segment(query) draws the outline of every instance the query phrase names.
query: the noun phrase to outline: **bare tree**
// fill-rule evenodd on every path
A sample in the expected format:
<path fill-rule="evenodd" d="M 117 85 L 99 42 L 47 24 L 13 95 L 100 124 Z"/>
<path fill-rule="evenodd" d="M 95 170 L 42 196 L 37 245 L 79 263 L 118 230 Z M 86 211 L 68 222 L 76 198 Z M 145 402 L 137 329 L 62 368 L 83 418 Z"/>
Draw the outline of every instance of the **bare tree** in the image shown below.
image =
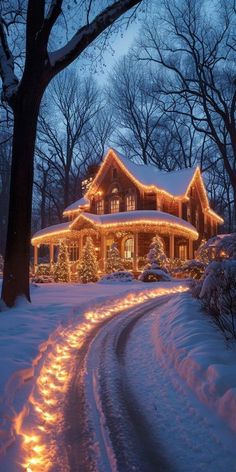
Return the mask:
<path fill-rule="evenodd" d="M 23 295 L 30 301 L 29 284 L 29 265 L 33 174 L 33 160 L 38 116 L 42 96 L 49 83 L 57 74 L 68 66 L 103 32 L 107 29 L 119 18 L 130 9 L 138 5 L 141 0 L 98 1 L 94 0 L 75 2 L 74 15 L 70 15 L 72 8 L 63 11 L 63 7 L 72 6 L 65 0 L 29 0 L 16 8 L 15 2 L 8 0 L 1 7 L 0 32 L 0 73 L 3 85 L 3 97 L 12 109 L 14 114 L 14 124 L 9 211 L 9 215 L 2 294 L 2 298 L 8 306 L 12 306 L 18 296 Z M 23 66 L 23 73 L 20 81 L 16 73 L 18 69 L 11 47 L 14 42 L 13 31 L 18 19 L 23 23 L 20 33 L 25 34 L 25 60 Z M 59 34 L 60 39 L 63 35 L 63 22 L 66 15 L 71 19 L 67 26 L 73 26 L 75 33 L 60 50 L 50 51 L 49 42 L 52 47 L 55 42 L 55 35 Z M 23 8 L 26 3 L 27 9 L 26 16 Z"/>
<path fill-rule="evenodd" d="M 214 143 L 228 177 L 233 194 L 234 208 L 236 210 L 236 132 L 235 109 L 236 100 L 235 63 L 235 23 L 234 0 L 227 2 L 222 1 L 214 3 L 214 8 L 199 0 L 164 0 L 158 16 L 143 31 L 138 50 L 137 55 L 140 62 L 148 63 L 155 69 L 157 78 L 155 92 L 165 95 L 168 108 L 183 116 L 189 117 L 195 130 L 201 133 Z"/>
<path fill-rule="evenodd" d="M 63 210 L 70 203 L 81 196 L 81 180 L 90 165 L 100 163 L 110 136 L 112 132 L 112 121 L 106 109 L 102 92 L 90 76 L 80 80 L 75 72 L 71 70 L 63 72 L 52 84 L 45 95 L 44 105 L 39 119 L 38 136 L 36 147 L 37 170 L 35 174 L 35 193 L 39 195 L 41 209 L 40 214 L 42 228 L 48 224 L 56 221 L 61 220 Z M 47 212 L 51 208 L 50 218 L 47 217 Z M 55 212 L 51 211 L 55 206 Z"/>
<path fill-rule="evenodd" d="M 168 109 L 165 96 L 160 93 L 155 93 L 155 77 L 150 68 L 137 63 L 131 54 L 118 63 L 111 77 L 108 92 L 112 112 L 116 120 L 116 132 L 114 136 L 115 143 L 132 159 L 138 157 L 146 164 L 150 163 L 156 165 L 159 169 L 170 171 L 177 168 L 190 167 L 198 163 L 202 166 L 201 162 L 205 140 L 194 128 L 189 118 L 180 115 Z"/>

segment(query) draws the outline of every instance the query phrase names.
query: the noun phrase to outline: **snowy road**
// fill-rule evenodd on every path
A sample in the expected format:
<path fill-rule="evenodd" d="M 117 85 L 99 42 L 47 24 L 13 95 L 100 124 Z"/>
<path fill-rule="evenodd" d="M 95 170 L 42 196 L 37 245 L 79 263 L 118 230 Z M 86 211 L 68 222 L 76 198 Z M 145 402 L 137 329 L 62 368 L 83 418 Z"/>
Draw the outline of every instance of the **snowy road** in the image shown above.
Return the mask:
<path fill-rule="evenodd" d="M 65 450 L 67 457 L 63 462 L 68 464 L 68 470 L 88 472 L 127 472 L 131 471 L 142 472 L 186 472 L 190 470 L 194 472 L 232 472 L 236 470 L 236 456 L 234 450 L 234 438 L 220 421 L 201 404 L 178 376 L 171 364 L 167 371 L 162 359 L 157 358 L 155 348 L 155 321 L 157 316 L 164 316 L 166 302 L 170 296 L 166 296 L 156 300 L 148 301 L 141 306 L 127 310 L 105 323 L 93 332 L 83 347 L 68 396 L 65 416 L 67 428 Z"/>

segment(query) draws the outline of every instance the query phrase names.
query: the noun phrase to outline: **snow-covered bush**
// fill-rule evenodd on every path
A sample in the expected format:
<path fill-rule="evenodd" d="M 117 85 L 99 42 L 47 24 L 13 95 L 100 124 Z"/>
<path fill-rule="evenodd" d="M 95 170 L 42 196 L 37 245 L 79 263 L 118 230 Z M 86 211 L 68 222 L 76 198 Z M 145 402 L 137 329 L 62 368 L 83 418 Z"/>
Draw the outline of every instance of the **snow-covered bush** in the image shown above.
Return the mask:
<path fill-rule="evenodd" d="M 210 314 L 214 316 L 222 330 L 229 332 L 236 338 L 236 260 L 226 260 L 222 261 L 214 261 L 209 264 L 202 279 L 198 283 L 194 285 L 192 291 L 193 295 L 201 300 L 204 307 Z"/>
<path fill-rule="evenodd" d="M 156 235 L 152 240 L 149 251 L 147 255 L 147 260 L 148 262 L 139 278 L 140 281 L 147 282 L 171 281 L 171 279 L 167 272 L 166 266 L 167 260 L 164 250 L 164 245 L 160 237 Z"/>
<path fill-rule="evenodd" d="M 98 262 L 97 260 L 95 248 L 91 237 L 87 237 L 82 253 L 82 256 L 80 262 L 78 266 L 78 274 L 79 278 L 82 283 L 95 282 L 97 281 L 98 277 Z"/>
<path fill-rule="evenodd" d="M 139 280 L 143 282 L 154 282 L 169 281 L 172 279 L 171 278 L 164 270 L 156 268 L 151 268 L 149 269 L 145 269 L 139 277 Z"/>
<path fill-rule="evenodd" d="M 130 272 L 126 271 L 119 271 L 104 275 L 99 281 L 99 282 L 103 283 L 110 282 L 132 282 L 134 278 L 132 274 Z"/>
<path fill-rule="evenodd" d="M 70 266 L 69 262 L 68 249 L 66 245 L 62 240 L 59 247 L 58 259 L 56 264 L 54 268 L 54 281 L 57 282 L 69 282 L 70 280 Z"/>
<path fill-rule="evenodd" d="M 36 275 L 32 277 L 31 282 L 34 283 L 52 283 L 54 282 L 54 278 L 52 276 L 48 275 L 40 275 L 34 274 Z"/>
<path fill-rule="evenodd" d="M 231 233 L 233 234 L 218 235 L 209 239 L 209 240 L 202 243 L 198 249 L 196 253 L 196 259 L 206 264 L 207 264 L 213 260 L 219 260 L 235 258 L 236 256 L 236 233 Z"/>
<path fill-rule="evenodd" d="M 194 260 L 185 261 L 181 268 L 180 269 L 181 273 L 185 275 L 186 277 L 194 279 L 199 279 L 203 276 L 206 266 L 203 262 L 196 260 L 192 259 Z"/>
<path fill-rule="evenodd" d="M 106 269 L 107 273 L 112 273 L 117 271 L 121 271 L 124 269 L 123 265 L 118 248 L 116 243 L 112 243 L 111 247 L 108 252 L 108 255 L 106 263 Z"/>
<path fill-rule="evenodd" d="M 161 268 L 165 267 L 167 260 L 164 249 L 164 245 L 162 240 L 157 234 L 152 240 L 151 244 L 150 245 L 149 251 L 147 255 L 148 267 L 146 268 Z"/>

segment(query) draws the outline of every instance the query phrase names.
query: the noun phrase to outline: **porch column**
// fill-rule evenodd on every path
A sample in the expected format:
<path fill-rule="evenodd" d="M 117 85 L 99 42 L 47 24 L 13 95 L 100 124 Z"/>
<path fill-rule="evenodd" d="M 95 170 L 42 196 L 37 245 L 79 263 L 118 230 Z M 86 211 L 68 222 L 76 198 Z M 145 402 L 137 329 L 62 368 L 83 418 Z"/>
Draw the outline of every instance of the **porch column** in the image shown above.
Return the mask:
<path fill-rule="evenodd" d="M 189 259 L 193 259 L 193 241 L 189 239 Z"/>
<path fill-rule="evenodd" d="M 106 264 L 106 238 L 104 234 L 101 234 L 101 264 L 101 268 L 102 272 L 105 272 Z"/>
<path fill-rule="evenodd" d="M 178 211 L 179 215 L 179 218 L 182 218 L 182 201 L 179 201 L 178 203 L 179 209 L 179 213 Z"/>
<path fill-rule="evenodd" d="M 38 247 L 36 244 L 34 247 L 34 274 L 36 270 L 38 265 Z"/>
<path fill-rule="evenodd" d="M 54 258 L 54 246 L 51 242 L 50 244 L 50 272 L 53 268 Z"/>
<path fill-rule="evenodd" d="M 173 259 L 174 257 L 174 248 L 175 242 L 173 233 L 172 235 L 171 233 L 169 242 L 170 250 L 170 258 Z"/>
<path fill-rule="evenodd" d="M 133 268 L 134 272 L 137 272 L 138 270 L 138 233 L 134 233 L 134 253 L 133 264 Z"/>
<path fill-rule="evenodd" d="M 81 259 L 83 247 L 83 237 L 84 236 L 80 235 L 79 242 L 79 259 Z"/>

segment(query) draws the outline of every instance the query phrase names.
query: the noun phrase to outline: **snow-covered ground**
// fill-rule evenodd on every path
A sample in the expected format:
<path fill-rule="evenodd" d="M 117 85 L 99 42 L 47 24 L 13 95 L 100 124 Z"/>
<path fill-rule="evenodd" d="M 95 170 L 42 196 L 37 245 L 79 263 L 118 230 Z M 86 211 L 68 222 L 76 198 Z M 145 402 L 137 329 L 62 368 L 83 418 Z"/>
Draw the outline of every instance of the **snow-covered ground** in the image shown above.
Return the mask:
<path fill-rule="evenodd" d="M 169 465 L 166 470 L 177 472 L 230 472 L 236 470 L 235 431 L 236 407 L 235 408 L 236 349 L 229 349 L 226 345 L 223 337 L 211 323 L 208 317 L 201 312 L 199 303 L 191 298 L 189 292 L 175 296 L 163 306 L 154 310 L 151 315 L 137 323 L 131 333 L 125 354 L 127 379 L 137 405 L 137 413 L 140 413 L 149 420 L 149 431 L 155 443 L 160 446 L 164 456 L 168 458 Z"/>
<path fill-rule="evenodd" d="M 128 386 L 134 393 L 141 412 L 150 424 L 149 434 L 157 441 L 171 466 L 168 470 L 175 472 L 188 472 L 190 463 L 192 472 L 227 472 L 236 471 L 236 453 L 233 446 L 236 432 L 236 347 L 227 345 L 222 335 L 212 323 L 209 317 L 202 312 L 198 301 L 193 299 L 189 293 L 181 293 L 173 296 L 132 325 L 125 338 L 125 377 L 128 381 Z M 104 328 L 99 327 L 103 314 L 107 312 L 108 319 L 115 314 L 114 308 L 124 308 L 140 303 L 138 292 L 149 293 L 154 290 L 160 294 L 162 289 L 173 289 L 179 286 L 181 282 L 167 282 L 156 284 L 146 284 L 139 282 L 96 284 L 81 285 L 45 284 L 32 287 L 32 304 L 20 301 L 17 307 L 0 313 L 0 328 L 1 338 L 0 349 L 1 371 L 0 381 L 1 403 L 0 445 L 3 449 L 11 438 L 10 433 L 12 419 L 22 408 L 39 374 L 38 366 L 47 365 L 51 347 L 56 352 L 63 352 L 63 337 L 73 336 L 73 326 L 79 337 L 88 324 L 92 327 L 97 324 L 101 332 Z M 6 456 L 0 463 L 0 471 L 15 472 Z M 122 323 L 117 319 L 113 325 L 122 335 Z M 114 366 L 107 365 L 108 379 Z M 124 297 L 128 301 L 126 305 L 121 302 Z M 127 294 L 138 294 L 132 298 Z M 58 348 L 54 343 L 59 340 Z M 113 372 L 116 381 L 117 372 Z M 105 329 L 110 330 L 109 326 L 105 325 Z M 79 350 L 76 346 L 74 353 Z"/>
<path fill-rule="evenodd" d="M 62 325 L 67 326 L 75 319 L 79 321 L 86 310 L 105 303 L 108 299 L 112 301 L 121 298 L 125 294 L 152 290 L 153 287 L 157 288 L 156 284 L 145 284 L 135 281 L 131 283 L 99 284 L 51 284 L 33 285 L 31 289 L 32 304 L 20 300 L 16 308 L 0 312 L 0 357 L 1 365 L 0 388 L 0 452 L 4 450 L 6 446 L 12 440 L 11 433 L 12 420 L 21 410 L 33 385 L 28 380 L 32 379 L 38 364 L 43 353 L 61 329 Z M 178 283 L 163 284 L 165 288 L 178 285 Z M 158 287 L 163 286 L 159 283 Z"/>

